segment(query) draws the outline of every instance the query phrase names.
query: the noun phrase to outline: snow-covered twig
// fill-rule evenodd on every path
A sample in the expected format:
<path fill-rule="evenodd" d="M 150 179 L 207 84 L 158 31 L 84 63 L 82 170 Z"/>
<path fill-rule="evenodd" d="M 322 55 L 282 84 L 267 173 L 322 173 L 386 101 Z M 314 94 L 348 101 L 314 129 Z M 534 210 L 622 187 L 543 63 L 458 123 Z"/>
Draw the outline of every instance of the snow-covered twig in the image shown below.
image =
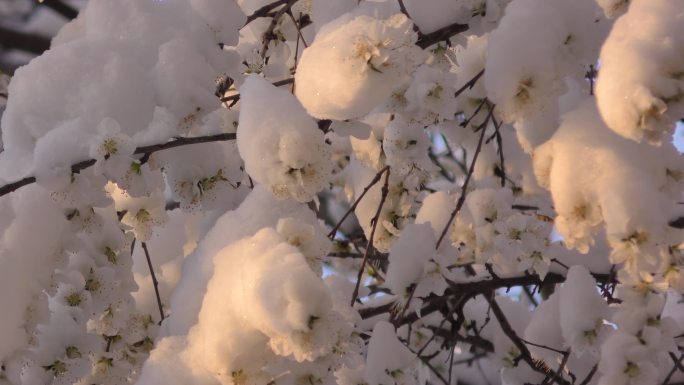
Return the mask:
<path fill-rule="evenodd" d="M 136 148 L 134 154 L 143 156 L 140 160 L 147 160 L 152 153 L 168 149 L 187 145 L 212 142 L 235 140 L 237 134 L 231 133 L 223 133 L 221 134 L 193 137 L 179 137 L 167 142 L 153 145 L 143 146 Z M 3 196 L 25 186 L 36 182 L 35 176 L 29 176 L 18 181 L 0 186 L 0 196 Z M 72 173 L 77 173 L 92 166 L 97 162 L 94 158 L 76 163 L 71 166 Z"/>

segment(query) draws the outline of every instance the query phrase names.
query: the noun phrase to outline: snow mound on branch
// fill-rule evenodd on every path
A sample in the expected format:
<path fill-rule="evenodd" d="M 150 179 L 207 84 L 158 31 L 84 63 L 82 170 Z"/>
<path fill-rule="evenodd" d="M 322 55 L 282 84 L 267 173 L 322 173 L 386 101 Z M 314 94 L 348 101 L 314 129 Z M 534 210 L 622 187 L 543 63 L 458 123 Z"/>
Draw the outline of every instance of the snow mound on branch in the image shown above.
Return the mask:
<path fill-rule="evenodd" d="M 17 71 L 9 87 L 10 98 L 2 120 L 2 133 L 5 150 L 0 156 L 0 178 L 13 179 L 32 171 L 34 148 L 42 149 L 35 156 L 46 158 L 47 165 L 68 165 L 88 157 L 88 146 L 82 145 L 95 138 L 96 128 L 104 118 L 108 117 L 117 121 L 123 132 L 130 135 L 145 128 L 151 119 L 154 106 L 154 96 L 151 87 L 140 86 L 149 83 L 144 68 L 137 60 L 138 53 L 127 44 L 100 41 L 101 49 L 93 49 L 93 42 L 79 40 L 48 51 Z M 63 136 L 70 138 L 72 145 L 59 139 Z M 80 146 L 73 142 L 73 137 L 78 137 Z M 106 90 L 107 98 L 99 95 Z"/>
<path fill-rule="evenodd" d="M 596 0 L 597 4 L 600 6 L 603 11 L 605 16 L 609 18 L 612 18 L 620 15 L 626 11 L 630 3 L 630 0 Z"/>
<path fill-rule="evenodd" d="M 58 264 L 59 251 L 64 247 L 66 237 L 70 230 L 67 222 L 59 206 L 52 202 L 42 188 L 35 186 L 28 186 L 19 194 L 11 196 L 14 212 L 23 214 L 14 219 L 0 236 L 0 290 L 4 293 L 0 298 L 0 325 L 0 361 L 4 360 L 17 350 L 27 348 L 31 336 L 26 332 L 40 320 L 41 315 L 37 310 L 42 308 L 35 303 L 46 300 L 42 295 L 43 289 L 50 284 L 51 276 Z M 40 234 L 40 241 L 36 243 L 36 234 Z"/>
<path fill-rule="evenodd" d="M 383 135 L 382 148 L 386 164 L 390 166 L 396 175 L 406 176 L 416 168 L 433 171 L 435 167 L 431 162 L 427 154 L 430 146 L 430 139 L 424 129 L 420 126 L 416 124 L 409 124 L 401 119 L 395 119 L 386 126 Z"/>
<path fill-rule="evenodd" d="M 237 209 L 226 213 L 220 217 L 202 240 L 194 253 L 187 257 L 183 267 L 183 274 L 171 298 L 171 309 L 183 309 L 182 312 L 172 312 L 171 316 L 164 321 L 164 333 L 170 335 L 184 335 L 196 323 L 203 296 L 206 290 L 207 283 L 212 276 L 214 269 L 213 257 L 223 248 L 240 239 L 254 235 L 257 231 L 265 227 L 276 227 L 281 218 L 291 218 L 299 222 L 302 228 L 314 227 L 315 231 L 325 233 L 315 216 L 307 207 L 292 200 L 278 200 L 262 185 L 256 185 Z M 312 240 L 320 238 L 311 236 Z M 308 246 L 303 243 L 300 247 Z"/>
<path fill-rule="evenodd" d="M 543 345 L 553 349 L 560 350 L 564 349 L 564 341 L 561 332 L 560 307 L 559 309 L 560 295 L 554 292 L 548 299 L 544 301 L 534 310 L 531 320 L 525 329 L 524 336 L 525 340 L 539 345 Z M 548 349 L 532 345 L 529 345 L 529 349 L 533 357 L 541 359 L 547 362 L 553 362 L 557 357 L 556 353 Z M 574 312 L 578 309 L 572 309 Z"/>
<path fill-rule="evenodd" d="M 411 365 L 416 358 L 398 339 L 393 325 L 384 321 L 380 321 L 375 326 L 368 347 L 368 351 L 366 365 L 363 375 L 363 379 L 370 385 L 388 384 L 397 383 L 404 383 L 403 380 L 410 384 L 411 382 L 410 375 L 404 376 L 405 372 Z"/>
<path fill-rule="evenodd" d="M 409 224 L 404 229 L 398 239 L 392 246 L 389 256 L 389 264 L 386 277 L 386 286 L 395 294 L 400 296 L 407 294 L 407 290 L 410 285 L 418 282 L 425 270 L 425 265 L 435 253 L 435 246 L 436 240 L 432 229 L 429 224 Z"/>
<path fill-rule="evenodd" d="M 575 354 L 582 354 L 586 348 L 595 353 L 599 352 L 598 348 L 605 335 L 604 319 L 608 318 L 608 305 L 597 290 L 596 281 L 585 267 L 576 264 L 569 269 L 565 282 L 559 291 L 560 301 L 559 307 L 562 336 Z"/>
<path fill-rule="evenodd" d="M 207 25 L 215 35 L 218 42 L 227 45 L 235 45 L 238 41 L 238 31 L 246 21 L 246 17 L 238 5 L 234 0 L 191 0 L 190 3 L 194 10 L 203 18 Z"/>
<path fill-rule="evenodd" d="M 311 0 L 311 18 L 317 31 L 331 21 L 344 14 L 353 10 L 358 5 L 358 1 L 354 0 Z"/>
<path fill-rule="evenodd" d="M 327 24 L 320 30 L 312 44 L 303 51 L 295 77 L 297 97 L 309 113 L 316 118 L 342 120 L 362 117 L 390 96 L 393 90 L 406 80 L 420 58 L 420 50 L 413 45 L 417 37 L 408 18 L 402 14 L 395 14 L 384 20 L 370 16 L 348 13 Z"/>
<path fill-rule="evenodd" d="M 564 78 L 569 75 L 582 78 L 585 72 L 585 65 L 595 62 L 600 43 L 606 32 L 604 24 L 596 16 L 600 12 L 594 0 L 563 1 L 555 0 L 541 2 L 534 0 L 519 0 L 511 3 L 507 8 L 498 28 L 490 34 L 488 45 L 488 54 L 486 66 L 485 85 L 489 99 L 497 104 L 497 110 L 506 122 L 520 122 L 530 118 L 549 107 L 565 90 Z M 539 27 L 543 25 L 544 34 L 539 34 Z"/>
<path fill-rule="evenodd" d="M 186 134 L 203 115 L 220 107 L 220 103 L 214 94 L 216 76 L 237 64 L 238 55 L 220 49 L 217 43 L 225 37 L 224 43 L 237 43 L 236 32 L 244 18 L 234 1 L 208 0 L 150 2 L 131 0 L 112 1 L 93 0 L 53 43 L 52 48 L 17 71 L 9 87 L 12 95 L 2 119 L 2 141 L 6 150 L 0 154 L 0 180 L 15 180 L 32 173 L 68 181 L 68 165 L 88 159 L 90 147 L 99 145 L 96 129 L 104 119 L 113 119 L 121 128 L 121 132 L 136 140 L 145 136 L 166 140 L 173 136 Z M 178 120 L 170 129 L 166 128 L 160 136 L 158 125 L 153 124 L 159 108 L 165 109 Z"/>
<path fill-rule="evenodd" d="M 462 2 L 451 0 L 434 0 L 427 2 L 419 0 L 407 0 L 404 2 L 407 11 L 411 18 L 418 27 L 422 33 L 428 34 L 455 22 L 459 22 L 466 23 L 468 19 L 466 12 L 465 6 Z"/>
<path fill-rule="evenodd" d="M 585 254 L 593 243 L 594 234 L 605 224 L 607 237 L 614 250 L 612 256 L 613 263 L 619 263 L 631 256 L 636 256 L 636 262 L 650 265 L 628 265 L 636 271 L 642 268 L 652 271 L 663 269 L 660 248 L 667 244 L 666 235 L 668 220 L 680 210 L 676 204 L 680 189 L 679 184 L 682 162 L 675 148 L 670 144 L 659 147 L 644 146 L 616 135 L 606 127 L 599 115 L 593 99 L 587 99 L 576 109 L 563 116 L 561 127 L 550 140 L 535 150 L 534 155 L 535 174 L 540 184 L 550 190 L 557 213 L 555 224 L 568 247 L 575 247 Z"/>
<path fill-rule="evenodd" d="M 208 143 L 185 146 L 167 150 L 159 154 L 159 161 L 163 163 L 168 185 L 172 191 L 173 200 L 179 201 L 182 209 L 191 210 L 200 207 L 204 210 L 223 208 L 233 209 L 243 200 L 248 190 L 241 182 L 244 173 L 240 170 L 241 162 L 234 141 L 220 143 Z"/>
<path fill-rule="evenodd" d="M 245 169 L 255 181 L 265 184 L 279 199 L 293 198 L 301 202 L 309 201 L 320 191 L 327 186 L 332 167 L 330 149 L 325 143 L 323 133 L 291 94 L 272 85 L 259 76 L 249 76 L 241 88 L 241 101 L 240 120 L 237 136 L 238 149 L 245 162 Z"/>
<path fill-rule="evenodd" d="M 279 339 L 279 353 L 283 355 L 294 354 L 297 361 L 310 360 L 325 352 L 326 346 L 306 342 L 301 336 L 314 330 L 316 323 L 327 315 L 332 306 L 330 295 L 322 280 L 314 274 L 299 251 L 288 243 L 272 228 L 265 228 L 253 236 L 233 244 L 215 255 L 215 274 L 209 283 L 197 326 L 189 335 L 191 350 L 195 346 L 200 349 L 195 353 L 205 354 L 212 371 L 220 371 L 226 356 L 220 352 L 231 339 L 225 339 L 218 336 L 230 324 L 229 319 L 240 320 L 243 327 L 256 329 L 269 339 Z M 238 344 L 230 349 L 239 352 L 244 348 Z M 317 349 L 309 353 L 308 349 Z"/>
<path fill-rule="evenodd" d="M 171 315 L 164 323 L 163 338 L 153 352 L 141 375 L 141 384 L 160 384 L 169 377 L 161 374 L 166 372 L 177 373 L 179 379 L 170 384 L 192 383 L 229 384 L 239 380 L 246 384 L 268 383 L 273 375 L 269 370 L 278 371 L 277 367 L 265 368 L 275 362 L 310 361 L 331 353 L 334 346 L 340 346 L 350 339 L 351 328 L 346 317 L 351 308 L 342 309 L 318 273 L 310 267 L 309 258 L 314 255 L 319 258 L 328 251 L 329 245 L 323 228 L 307 207 L 292 200 L 278 200 L 261 185 L 257 185 L 239 208 L 222 216 L 203 240 L 195 253 L 186 259 L 183 269 L 184 273 L 171 301 Z"/>
<path fill-rule="evenodd" d="M 665 0 L 634 0 L 630 6 L 628 12 L 617 20 L 601 51 L 601 66 L 596 86 L 596 95 L 601 115 L 611 129 L 622 136 L 640 142 L 645 140 L 657 145 L 663 140 L 668 141 L 677 120 L 684 115 L 684 64 L 680 53 L 684 50 L 684 9 L 681 3 Z"/>

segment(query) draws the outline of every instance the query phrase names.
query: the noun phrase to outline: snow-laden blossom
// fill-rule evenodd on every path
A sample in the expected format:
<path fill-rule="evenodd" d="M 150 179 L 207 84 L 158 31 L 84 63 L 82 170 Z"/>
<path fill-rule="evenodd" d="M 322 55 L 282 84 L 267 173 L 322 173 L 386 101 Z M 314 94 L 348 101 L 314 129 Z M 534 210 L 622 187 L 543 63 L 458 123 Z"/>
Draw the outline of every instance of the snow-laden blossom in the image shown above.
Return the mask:
<path fill-rule="evenodd" d="M 676 121 L 684 112 L 684 67 L 678 54 L 684 47 L 684 12 L 677 4 L 664 0 L 653 1 L 643 0 L 633 0 L 630 5 L 628 12 L 617 20 L 601 50 L 601 64 L 596 86 L 596 94 L 600 112 L 608 127 L 622 136 L 639 142 L 644 141 L 657 144 L 669 139 Z M 638 34 L 631 33 L 636 29 L 642 31 Z"/>
<path fill-rule="evenodd" d="M 241 88 L 242 96 L 238 134 L 238 149 L 245 161 L 246 171 L 258 182 L 268 185 L 273 193 L 280 198 L 292 197 L 302 202 L 311 200 L 314 194 L 326 187 L 332 166 L 329 147 L 325 144 L 323 134 L 294 97 L 285 90 L 278 89 L 257 76 L 250 76 Z"/>
<path fill-rule="evenodd" d="M 369 15 L 349 13 L 336 19 L 320 30 L 311 46 L 304 50 L 297 71 L 295 79 L 297 85 L 296 94 L 308 113 L 317 118 L 341 120 L 362 117 L 390 96 L 391 92 L 403 82 L 412 71 L 420 53 L 413 45 L 417 35 L 413 32 L 411 22 L 402 14 L 396 14 L 386 19 L 379 19 Z"/>

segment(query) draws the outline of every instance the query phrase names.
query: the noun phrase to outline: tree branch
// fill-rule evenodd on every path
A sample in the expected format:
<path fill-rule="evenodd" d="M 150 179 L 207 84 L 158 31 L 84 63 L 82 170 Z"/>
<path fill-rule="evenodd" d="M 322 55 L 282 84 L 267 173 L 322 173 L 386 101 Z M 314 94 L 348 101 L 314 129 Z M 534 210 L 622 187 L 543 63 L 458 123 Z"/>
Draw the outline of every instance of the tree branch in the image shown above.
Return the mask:
<path fill-rule="evenodd" d="M 255 11 L 251 14 L 247 16 L 247 19 L 244 25 L 244 27 L 256 19 L 262 17 L 267 17 L 271 16 L 271 12 L 276 8 L 287 3 L 288 0 L 278 0 L 271 3 L 265 5 Z"/>
<path fill-rule="evenodd" d="M 223 97 L 219 100 L 222 102 L 232 102 L 233 104 L 238 101 L 239 101 L 240 97 L 239 93 L 225 97 Z M 277 87 L 290 84 L 294 82 L 294 78 L 290 78 L 286 79 L 274 82 L 273 85 Z"/>
<path fill-rule="evenodd" d="M 350 214 L 354 211 L 362 199 L 366 194 L 380 179 L 383 173 L 388 172 L 390 166 L 386 166 L 377 173 L 368 185 L 367 185 L 359 196 L 345 213 L 343 216 L 328 234 L 328 236 L 331 240 L 335 235 L 339 228 Z"/>
<path fill-rule="evenodd" d="M 680 357 L 678 357 L 671 352 L 669 352 L 669 354 L 674 364 L 673 368 L 669 371 L 666 377 L 663 381 L 662 383 L 663 385 L 667 385 L 674 374 L 677 370 L 683 371 L 682 370 L 683 368 L 681 363 L 684 358 L 684 354 L 680 355 Z"/>
<path fill-rule="evenodd" d="M 581 385 L 588 385 L 593 377 L 597 371 L 598 367 L 598 363 L 592 367 L 592 368 L 585 378 L 580 384 Z"/>
<path fill-rule="evenodd" d="M 371 221 L 372 227 L 367 247 L 366 248 L 361 266 L 359 270 L 355 287 L 352 296 L 350 306 L 353 306 L 358 295 L 360 283 L 368 258 L 369 254 L 373 248 L 374 235 L 379 221 L 379 217 L 389 191 L 389 177 L 390 171 L 389 167 L 384 167 L 385 179 L 381 191 L 381 199 L 375 214 Z"/>
<path fill-rule="evenodd" d="M 46 0 L 38 1 L 40 0 L 35 0 L 35 2 L 46 7 L 51 9 L 62 16 L 70 20 L 71 20 L 77 17 L 79 12 L 78 10 L 60 0 Z"/>
<path fill-rule="evenodd" d="M 275 37 L 273 33 L 280 19 L 285 13 L 291 9 L 291 7 L 299 0 L 287 0 L 284 6 L 279 10 L 276 13 L 272 18 L 271 22 L 262 37 L 261 59 L 266 59 L 266 54 L 268 50 L 268 45 Z"/>
<path fill-rule="evenodd" d="M 38 54 L 42 53 L 50 48 L 50 39 L 41 35 L 40 35 L 13 30 L 0 26 L 0 45 L 12 49 L 17 49 L 28 52 Z"/>
<path fill-rule="evenodd" d="M 439 249 L 441 243 L 445 237 L 453 221 L 465 202 L 469 182 L 474 172 L 474 168 L 478 158 L 478 156 L 481 151 L 487 125 L 493 114 L 494 106 L 491 105 L 486 119 L 480 127 L 482 131 L 467 175 L 462 187 L 460 196 L 457 203 L 456 207 L 452 212 L 446 225 L 442 231 L 440 236 L 436 244 L 436 249 Z"/>
<path fill-rule="evenodd" d="M 559 284 L 564 282 L 566 277 L 556 273 L 548 273 L 543 280 L 537 274 L 532 274 L 515 277 L 485 279 L 478 281 L 458 282 L 460 283 L 448 282 L 450 286 L 442 296 L 429 297 L 425 299 L 424 304 L 420 312 L 421 316 L 424 317 L 439 310 L 446 309 L 447 301 L 454 296 L 460 297 L 467 293 L 472 297 L 501 289 L 522 286 L 549 284 Z M 387 312 L 391 309 L 391 305 L 383 305 L 376 308 L 363 308 L 358 311 L 364 319 Z M 614 278 L 610 274 L 592 273 L 592 275 L 598 283 L 614 283 Z M 415 312 L 395 321 L 397 326 L 414 322 L 420 318 Z"/>
<path fill-rule="evenodd" d="M 152 154 L 156 152 L 176 147 L 195 144 L 221 141 L 236 140 L 236 134 L 232 133 L 223 133 L 214 135 L 194 137 L 181 137 L 175 138 L 168 142 L 160 144 L 139 147 L 134 150 L 134 155 L 142 155 L 145 160 Z M 0 186 L 0 197 L 17 190 L 22 187 L 36 182 L 35 176 L 29 176 L 18 181 Z M 72 173 L 78 173 L 83 170 L 92 166 L 96 163 L 96 159 L 89 159 L 75 164 L 71 166 Z"/>
<path fill-rule="evenodd" d="M 519 337 L 508 321 L 505 314 L 496 301 L 493 295 L 493 291 L 484 296 L 489 304 L 502 330 L 520 352 L 520 356 L 529 366 L 533 370 L 545 375 L 551 374 L 554 382 L 563 385 L 571 385 L 567 380 L 563 379 L 561 375 L 550 368 L 542 361 L 535 361 L 526 345 Z"/>
<path fill-rule="evenodd" d="M 153 283 L 155 294 L 160 315 L 160 319 L 159 324 L 161 324 L 165 317 L 161 300 L 158 287 L 158 281 L 155 274 L 146 242 L 141 242 L 142 247 L 148 264 L 149 269 Z"/>
<path fill-rule="evenodd" d="M 447 40 L 456 34 L 464 32 L 468 30 L 469 26 L 466 24 L 453 23 L 428 34 L 420 34 L 416 44 L 420 47 L 424 49 L 428 47 L 441 41 Z"/>
<path fill-rule="evenodd" d="M 479 72 L 472 78 L 462 86 L 462 87 L 455 91 L 455 93 L 454 97 L 457 97 L 465 91 L 469 89 L 472 89 L 477 82 L 484 74 L 485 70 L 483 69 Z"/>

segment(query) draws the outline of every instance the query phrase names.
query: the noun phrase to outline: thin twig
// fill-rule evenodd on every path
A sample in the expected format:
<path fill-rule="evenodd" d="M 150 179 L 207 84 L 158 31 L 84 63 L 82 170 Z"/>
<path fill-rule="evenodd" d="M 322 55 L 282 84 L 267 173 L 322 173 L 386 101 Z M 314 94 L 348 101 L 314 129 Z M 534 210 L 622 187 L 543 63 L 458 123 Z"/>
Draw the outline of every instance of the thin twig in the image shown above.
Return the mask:
<path fill-rule="evenodd" d="M 302 15 L 300 12 L 299 16 L 299 20 L 295 19 L 291 9 L 287 11 L 288 16 L 290 17 L 293 22 L 298 33 L 298 37 L 302 42 L 305 48 L 309 46 L 304 37 L 301 30 L 301 25 Z M 296 59 L 296 54 L 295 56 L 295 61 Z M 295 67 L 296 69 L 296 64 Z"/>
<path fill-rule="evenodd" d="M 455 361 L 453 363 L 454 366 L 463 364 L 470 365 L 475 361 L 481 358 L 484 358 L 488 356 L 488 352 L 483 352 L 479 353 L 474 353 L 472 357 L 467 358 Z"/>
<path fill-rule="evenodd" d="M 467 127 L 474 118 L 478 115 L 480 111 L 487 101 L 485 97 L 480 103 L 471 116 L 459 124 L 462 127 Z"/>
<path fill-rule="evenodd" d="M 480 71 L 460 88 L 456 91 L 454 97 L 457 97 L 466 90 L 468 89 L 472 89 L 476 83 L 484 74 L 485 70 L 483 69 Z"/>
<path fill-rule="evenodd" d="M 141 242 L 141 244 L 145 254 L 152 279 L 155 293 L 158 306 L 160 314 L 160 319 L 159 324 L 160 326 L 165 317 L 162 304 L 158 287 L 158 281 L 155 274 L 146 242 Z"/>
<path fill-rule="evenodd" d="M 460 299 L 453 306 L 448 312 L 440 324 L 438 328 L 442 328 L 446 322 L 452 317 L 452 315 L 464 307 L 466 303 L 472 296 L 465 292 Z M 435 332 L 422 347 L 418 352 L 418 354 L 422 354 L 422 353 L 429 345 L 433 341 L 437 334 Z M 456 320 L 457 325 L 452 329 L 455 329 L 457 334 L 464 320 L 460 317 Z"/>
<path fill-rule="evenodd" d="M 570 385 L 569 381 L 565 380 L 541 360 L 535 361 L 526 345 L 518 335 L 510 324 L 505 314 L 496 301 L 494 297 L 494 291 L 484 296 L 491 307 L 493 313 L 505 335 L 507 336 L 516 347 L 520 353 L 519 357 L 528 364 L 531 369 L 542 374 L 547 375 L 552 374 L 554 381 L 562 385 Z"/>
<path fill-rule="evenodd" d="M 17 31 L 0 26 L 0 45 L 8 49 L 12 48 L 36 54 L 40 54 L 50 48 L 50 39 L 42 35 Z"/>
<path fill-rule="evenodd" d="M 530 291 L 529 287 L 527 286 L 523 286 L 523 291 L 526 295 L 529 301 L 536 307 L 539 305 L 538 300 L 534 298 L 533 291 Z"/>
<path fill-rule="evenodd" d="M 60 15 L 69 20 L 75 19 L 78 15 L 79 11 L 75 8 L 69 5 L 61 0 L 43 0 L 41 1 L 37 0 L 33 0 L 37 3 L 51 9 Z"/>
<path fill-rule="evenodd" d="M 669 354 L 674 364 L 672 368 L 665 378 L 662 383 L 662 385 L 667 385 L 674 374 L 677 370 L 684 371 L 684 370 L 681 369 L 684 369 L 681 365 L 681 363 L 684 358 L 684 354 L 680 355 L 680 357 L 679 358 L 675 356 L 671 351 Z"/>
<path fill-rule="evenodd" d="M 233 102 L 233 104 L 238 101 L 240 100 L 240 95 L 241 94 L 237 93 L 236 94 L 224 97 L 223 97 L 219 100 L 224 103 L 227 102 Z M 290 78 L 286 79 L 274 82 L 273 85 L 277 87 L 290 84 L 294 82 L 294 78 Z"/>
<path fill-rule="evenodd" d="M 275 15 L 272 17 L 271 22 L 266 30 L 262 36 L 262 46 L 260 54 L 262 59 L 265 59 L 270 41 L 274 40 L 274 31 L 280 19 L 298 0 L 287 0 L 283 7 L 277 11 Z"/>
<path fill-rule="evenodd" d="M 585 378 L 580 384 L 581 385 L 588 385 L 593 377 L 597 371 L 598 367 L 598 363 L 592 367 L 592 368 Z"/>
<path fill-rule="evenodd" d="M 482 144 L 485 136 L 486 126 L 493 114 L 494 106 L 491 104 L 487 117 L 482 125 L 482 130 L 469 170 L 461 190 L 461 194 L 457 202 L 456 208 L 452 212 L 449 219 L 438 240 L 436 245 L 436 249 L 439 249 L 441 243 L 445 237 L 453 221 L 465 202 L 468 186 L 474 172 L 475 165 L 482 148 Z"/>
<path fill-rule="evenodd" d="M 340 227 L 349 215 L 354 211 L 361 200 L 366 194 L 380 179 L 383 173 L 389 172 L 389 166 L 386 166 L 377 173 L 368 185 L 367 185 L 359 196 L 345 213 L 343 216 L 328 234 L 328 236 L 331 240 L 333 238 Z"/>
<path fill-rule="evenodd" d="M 543 280 L 537 274 L 526 274 L 522 276 L 493 279 L 485 279 L 478 281 L 470 281 L 459 283 L 449 282 L 450 286 L 445 292 L 444 295 L 425 300 L 424 304 L 419 313 L 424 317 L 436 311 L 440 311 L 444 309 L 448 300 L 454 297 L 461 298 L 464 292 L 472 293 L 473 296 L 483 294 L 505 288 L 534 285 L 549 284 L 559 284 L 564 282 L 566 277 L 560 274 L 554 273 L 548 273 Z M 391 305 L 381 305 L 382 309 L 372 308 L 365 308 L 359 311 L 364 319 L 368 318 L 363 314 L 371 314 L 375 315 L 390 311 Z M 395 325 L 399 326 L 413 322 L 420 318 L 416 313 L 407 315 L 405 318 L 395 320 Z M 608 282 L 615 278 L 609 274 L 592 273 L 592 275 L 598 283 L 603 283 Z"/>
<path fill-rule="evenodd" d="M 504 157 L 502 136 L 500 131 L 501 125 L 494 116 L 492 119 L 495 129 L 499 158 L 500 166 L 499 164 L 500 169 L 501 187 L 505 187 L 506 179 L 505 159 Z"/>
<path fill-rule="evenodd" d="M 262 17 L 266 17 L 270 16 L 271 11 L 278 7 L 287 3 L 287 0 L 278 0 L 271 3 L 265 5 L 258 9 L 248 16 L 246 21 L 244 25 L 245 26 L 253 21 L 258 18 Z"/>
<path fill-rule="evenodd" d="M 372 226 L 368 244 L 364 253 L 364 257 L 358 274 L 357 279 L 351 300 L 350 306 L 353 306 L 358 295 L 360 284 L 370 251 L 373 249 L 374 236 L 379 221 L 379 217 L 389 191 L 389 179 L 390 171 L 389 167 L 386 167 L 384 183 L 381 190 L 381 199 L 375 214 L 371 221 Z"/>
<path fill-rule="evenodd" d="M 292 13 L 291 9 L 286 12 L 291 19 L 297 30 L 298 34 L 295 47 L 294 60 L 294 65 L 292 69 L 292 73 L 296 73 L 297 68 L 298 64 L 300 40 L 301 40 L 305 48 L 309 47 L 308 46 L 301 32 L 300 26 L 298 21 L 294 17 Z M 293 80 L 291 89 L 291 93 L 295 94 L 295 83 Z M 301 21 L 301 12 L 299 15 Z"/>
<path fill-rule="evenodd" d="M 404 0 L 398 0 L 399 7 L 401 12 L 409 19 L 413 21 L 407 10 L 403 1 Z M 418 26 L 414 21 L 413 23 L 413 30 L 418 34 L 419 38 L 423 36 L 425 35 L 420 31 L 420 30 Z"/>
<path fill-rule="evenodd" d="M 416 44 L 420 47 L 424 49 L 438 42 L 450 39 L 453 36 L 459 33 L 467 31 L 469 28 L 467 24 L 454 23 L 427 34 L 420 34 Z"/>
<path fill-rule="evenodd" d="M 445 385 L 450 385 L 450 382 L 441 375 L 434 367 L 429 361 L 429 359 L 420 355 L 421 354 L 416 352 L 406 343 L 404 343 L 408 350 L 415 354 L 418 359 L 422 361 L 425 366 L 429 368 L 440 380 Z"/>
<path fill-rule="evenodd" d="M 187 145 L 212 142 L 236 140 L 236 133 L 224 133 L 221 134 L 193 137 L 177 137 L 165 143 L 138 147 L 134 151 L 134 155 L 144 155 L 141 159 L 146 161 L 153 153 L 164 150 Z M 25 186 L 36 182 L 35 176 L 29 176 L 18 181 L 7 184 L 0 187 L 0 196 L 3 196 Z M 96 162 L 95 158 L 79 162 L 71 166 L 71 172 L 75 174 L 94 165 Z"/>
<path fill-rule="evenodd" d="M 562 353 L 563 354 L 563 358 L 559 366 L 559 368 L 556 372 L 554 376 L 549 379 L 551 380 L 547 383 L 553 383 L 560 379 L 563 371 L 565 370 L 565 367 L 569 359 L 571 350 L 569 347 L 568 350 Z"/>

